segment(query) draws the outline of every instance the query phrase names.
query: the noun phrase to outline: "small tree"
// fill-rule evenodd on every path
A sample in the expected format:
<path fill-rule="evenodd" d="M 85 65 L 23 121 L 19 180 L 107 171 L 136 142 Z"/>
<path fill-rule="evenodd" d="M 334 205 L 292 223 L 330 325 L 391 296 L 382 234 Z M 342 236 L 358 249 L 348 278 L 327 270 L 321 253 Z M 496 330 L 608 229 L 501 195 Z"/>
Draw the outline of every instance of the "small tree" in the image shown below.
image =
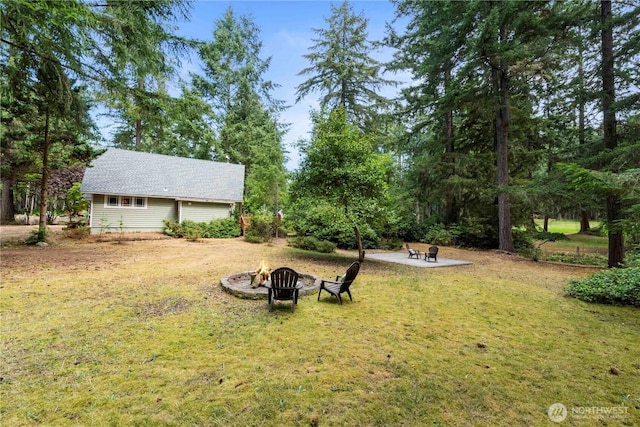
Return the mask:
<path fill-rule="evenodd" d="M 89 208 L 89 203 L 87 199 L 85 199 L 81 189 L 81 183 L 77 182 L 68 190 L 65 203 L 69 218 L 69 227 L 74 228 L 79 225 L 83 225 L 81 219 L 84 218 L 84 212 Z"/>
<path fill-rule="evenodd" d="M 292 185 L 291 198 L 293 203 L 305 204 L 305 201 L 314 200 L 340 207 L 353 227 L 359 250 L 359 259 L 363 261 L 364 255 L 358 224 L 364 223 L 372 224 L 384 214 L 383 206 L 388 194 L 387 176 L 392 162 L 389 156 L 376 152 L 370 139 L 359 131 L 357 127 L 347 123 L 346 114 L 344 108 L 337 108 L 325 118 L 317 116 L 311 143 L 302 150 L 304 157 L 300 169 L 296 172 Z"/>

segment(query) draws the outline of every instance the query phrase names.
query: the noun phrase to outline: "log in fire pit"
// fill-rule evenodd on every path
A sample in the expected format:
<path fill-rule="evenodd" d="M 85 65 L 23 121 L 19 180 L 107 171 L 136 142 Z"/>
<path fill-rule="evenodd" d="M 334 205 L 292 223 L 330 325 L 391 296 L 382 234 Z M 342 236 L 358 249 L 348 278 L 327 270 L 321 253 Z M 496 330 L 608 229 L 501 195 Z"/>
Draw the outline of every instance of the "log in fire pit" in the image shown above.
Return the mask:
<path fill-rule="evenodd" d="M 223 289 L 234 296 L 247 299 L 267 299 L 268 294 L 268 290 L 265 286 L 265 282 L 269 280 L 271 271 L 263 262 L 257 270 L 234 273 L 222 278 L 220 283 Z M 307 273 L 299 273 L 299 283 L 303 286 L 299 291 L 299 296 L 309 295 L 318 291 L 321 280 L 315 276 Z"/>

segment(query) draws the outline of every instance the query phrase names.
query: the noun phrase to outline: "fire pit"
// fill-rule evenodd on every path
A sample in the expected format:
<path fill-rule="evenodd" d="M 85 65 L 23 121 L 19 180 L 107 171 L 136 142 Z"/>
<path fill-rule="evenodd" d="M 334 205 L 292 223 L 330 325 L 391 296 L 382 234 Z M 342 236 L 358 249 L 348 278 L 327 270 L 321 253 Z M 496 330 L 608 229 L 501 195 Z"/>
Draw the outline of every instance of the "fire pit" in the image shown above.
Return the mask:
<path fill-rule="evenodd" d="M 221 279 L 221 285 L 224 290 L 233 295 L 241 298 L 250 299 L 267 299 L 268 289 L 264 286 L 264 282 L 268 279 L 270 272 L 266 267 L 261 266 L 258 270 L 234 273 Z M 309 295 L 318 291 L 321 280 L 315 276 L 307 273 L 299 273 L 299 283 L 303 286 L 299 291 L 299 296 Z"/>

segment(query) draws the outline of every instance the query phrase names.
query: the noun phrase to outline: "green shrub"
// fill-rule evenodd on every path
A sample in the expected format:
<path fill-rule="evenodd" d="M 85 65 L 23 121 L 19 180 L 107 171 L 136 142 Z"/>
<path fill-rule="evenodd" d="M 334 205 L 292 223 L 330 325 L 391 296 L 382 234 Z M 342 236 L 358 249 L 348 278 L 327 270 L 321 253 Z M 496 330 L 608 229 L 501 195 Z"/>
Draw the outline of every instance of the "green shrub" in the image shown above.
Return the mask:
<path fill-rule="evenodd" d="M 179 238 L 184 237 L 185 233 L 184 227 L 177 221 L 172 219 L 164 219 L 163 222 L 164 226 L 163 227 L 163 233 L 169 236 Z"/>
<path fill-rule="evenodd" d="M 25 243 L 29 245 L 34 245 L 41 242 L 46 242 L 47 240 L 47 229 L 45 228 L 39 228 L 32 231 L 29 236 L 25 239 Z"/>
<path fill-rule="evenodd" d="M 563 263 L 581 265 L 588 265 L 593 266 L 606 267 L 608 263 L 608 260 L 606 256 L 595 254 L 586 254 L 582 255 L 570 254 L 563 254 L 555 253 L 543 256 L 545 261 L 559 262 Z"/>
<path fill-rule="evenodd" d="M 633 247 L 632 248 L 632 249 L 628 251 L 627 252 L 625 256 L 625 265 L 628 267 L 640 267 L 640 245 Z"/>
<path fill-rule="evenodd" d="M 241 234 L 241 229 L 239 223 L 233 218 L 224 218 L 210 221 L 209 223 L 202 223 L 202 238 L 230 238 L 239 237 Z"/>
<path fill-rule="evenodd" d="M 265 240 L 263 237 L 255 235 L 252 235 L 248 233 L 246 233 L 244 238 L 245 240 L 246 241 L 250 243 L 264 243 L 268 241 L 269 240 Z"/>
<path fill-rule="evenodd" d="M 164 225 L 163 230 L 164 234 L 174 237 L 179 238 L 185 237 L 191 240 L 195 240 L 199 238 L 230 238 L 239 237 L 241 234 L 240 226 L 234 218 L 214 219 L 208 223 L 201 222 L 199 223 L 189 220 L 184 220 L 181 224 L 172 219 L 166 219 L 162 221 Z"/>
<path fill-rule="evenodd" d="M 416 221 L 416 217 L 414 211 L 407 212 L 405 211 L 397 221 L 397 230 L 396 237 L 405 242 L 416 242 L 423 241 L 424 237 L 429 231 L 433 227 L 438 224 L 441 224 L 442 220 L 441 216 L 435 214 L 427 217 L 418 222 Z M 383 237 L 392 237 L 386 235 Z"/>
<path fill-rule="evenodd" d="M 331 242 L 327 241 L 321 241 L 311 236 L 307 236 L 305 237 L 299 237 L 291 238 L 287 239 L 288 245 L 296 248 L 313 251 L 324 253 L 331 253 L 335 251 L 336 245 Z"/>
<path fill-rule="evenodd" d="M 539 231 L 541 232 L 535 232 L 532 237 L 536 240 L 541 240 L 549 242 L 553 242 L 561 240 L 571 240 L 564 233 L 560 233 L 544 231 Z"/>
<path fill-rule="evenodd" d="M 568 295 L 587 302 L 617 305 L 625 305 L 640 306 L 640 268 L 628 268 L 624 269 L 610 269 L 595 274 L 588 278 L 580 280 L 575 279 L 571 280 L 565 290 Z"/>
<path fill-rule="evenodd" d="M 466 224 L 456 224 L 454 228 L 456 233 L 456 244 L 462 247 L 467 247 L 483 249 L 494 249 L 499 247 L 499 240 L 497 227 L 481 220 L 474 220 L 476 221 Z"/>
<path fill-rule="evenodd" d="M 512 232 L 512 235 L 514 246 L 517 252 L 528 255 L 533 253 L 534 247 L 534 243 L 532 233 L 525 230 L 514 229 Z"/>
<path fill-rule="evenodd" d="M 304 209 L 300 209 L 295 214 L 295 228 L 299 236 L 312 236 L 319 240 L 326 240 L 335 243 L 339 248 L 346 249 L 356 249 L 357 243 L 352 223 L 346 216 L 343 210 L 335 206 L 324 204 L 319 205 L 308 206 Z M 375 232 L 371 226 L 363 222 L 357 225 L 361 236 L 362 244 L 364 248 L 375 248 L 379 247 L 380 239 L 379 235 Z"/>
<path fill-rule="evenodd" d="M 252 243 L 259 243 L 270 242 L 274 228 L 273 225 L 273 218 L 263 215 L 254 215 L 251 219 L 251 226 L 246 229 L 245 236 L 245 240 Z"/>
<path fill-rule="evenodd" d="M 431 226 L 421 241 L 425 243 L 448 246 L 455 243 L 456 238 L 459 234 L 457 229 L 447 229 L 444 225 L 439 223 Z"/>
<path fill-rule="evenodd" d="M 385 238 L 381 239 L 381 246 L 380 244 L 381 249 L 390 250 L 394 251 L 402 249 L 403 245 L 403 241 L 401 239 L 395 238 Z"/>

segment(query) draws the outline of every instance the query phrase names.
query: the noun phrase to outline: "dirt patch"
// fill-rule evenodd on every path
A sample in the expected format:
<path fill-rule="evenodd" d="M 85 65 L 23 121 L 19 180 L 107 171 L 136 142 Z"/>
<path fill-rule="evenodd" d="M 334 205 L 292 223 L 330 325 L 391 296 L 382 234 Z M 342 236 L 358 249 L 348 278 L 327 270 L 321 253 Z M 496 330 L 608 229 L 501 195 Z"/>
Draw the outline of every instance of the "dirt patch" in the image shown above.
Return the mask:
<path fill-rule="evenodd" d="M 4 244 L 10 241 L 19 241 L 24 240 L 31 235 L 32 232 L 38 229 L 38 225 L 2 225 L 0 228 L 0 243 Z M 64 226 L 62 225 L 48 225 L 49 231 L 53 234 L 60 234 Z"/>

